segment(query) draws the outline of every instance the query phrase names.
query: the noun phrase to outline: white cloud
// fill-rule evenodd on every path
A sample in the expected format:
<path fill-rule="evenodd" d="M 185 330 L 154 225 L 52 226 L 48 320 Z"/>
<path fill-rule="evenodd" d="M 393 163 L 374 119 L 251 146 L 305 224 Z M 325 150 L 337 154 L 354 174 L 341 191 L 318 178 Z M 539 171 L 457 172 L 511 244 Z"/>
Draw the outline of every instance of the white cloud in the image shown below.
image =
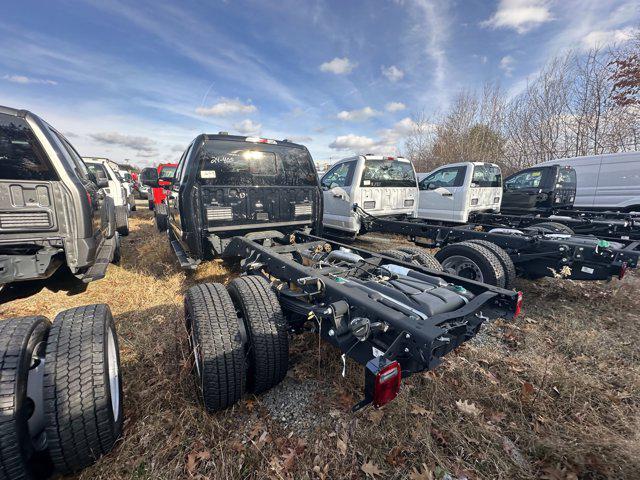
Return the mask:
<path fill-rule="evenodd" d="M 251 119 L 246 119 L 234 124 L 233 128 L 241 134 L 244 135 L 258 135 L 261 131 L 262 125 L 258 123 L 254 123 Z"/>
<path fill-rule="evenodd" d="M 123 134 L 116 132 L 107 132 L 103 133 L 99 133 L 89 134 L 89 137 L 99 143 L 106 145 L 113 145 L 127 148 L 136 151 L 140 156 L 143 152 L 148 154 L 156 152 L 156 142 L 148 137 L 134 136 Z"/>
<path fill-rule="evenodd" d="M 337 114 L 337 119 L 345 121 L 363 121 L 381 114 L 377 111 L 368 106 L 358 110 L 342 111 Z"/>
<path fill-rule="evenodd" d="M 381 69 L 382 73 L 386 78 L 392 82 L 396 82 L 400 80 L 404 77 L 404 71 L 403 71 L 394 65 L 390 65 L 392 66 L 386 67 L 382 66 Z"/>
<path fill-rule="evenodd" d="M 501 58 L 500 62 L 499 67 L 504 71 L 507 76 L 511 76 L 512 73 L 514 68 L 515 60 L 511 55 L 507 55 Z"/>
<path fill-rule="evenodd" d="M 203 116 L 227 116 L 239 114 L 248 114 L 256 111 L 258 109 L 252 104 L 248 103 L 246 104 L 238 99 L 220 98 L 218 102 L 209 107 L 200 107 L 196 109 L 196 113 Z"/>
<path fill-rule="evenodd" d="M 375 141 L 368 137 L 351 134 L 339 136 L 328 146 L 332 149 L 339 150 L 364 151 L 369 149 L 375 145 Z"/>
<path fill-rule="evenodd" d="M 376 133 L 377 139 L 373 139 L 366 136 L 362 136 L 351 134 L 336 137 L 328 146 L 334 150 L 345 150 L 357 153 L 368 153 L 388 155 L 394 155 L 398 153 L 398 144 L 418 126 L 411 118 L 407 117 L 395 123 L 391 128 L 381 130 Z"/>
<path fill-rule="evenodd" d="M 15 83 L 24 84 L 37 84 L 56 85 L 59 83 L 52 80 L 46 79 L 42 79 L 29 77 L 21 75 L 4 75 L 2 78 L 7 81 Z"/>
<path fill-rule="evenodd" d="M 292 136 L 288 137 L 288 140 L 294 143 L 305 144 L 309 143 L 313 141 L 313 138 L 309 136 L 302 135 L 300 136 Z"/>
<path fill-rule="evenodd" d="M 400 111 L 406 109 L 406 105 L 404 103 L 400 102 L 388 102 L 385 107 L 386 111 L 391 112 L 395 112 Z"/>
<path fill-rule="evenodd" d="M 324 72 L 329 72 L 338 75 L 347 74 L 351 72 L 357 65 L 357 63 L 351 62 L 348 57 L 340 58 L 337 57 L 332 60 L 324 63 L 320 66 L 320 70 Z"/>
<path fill-rule="evenodd" d="M 510 28 L 522 34 L 546 22 L 553 20 L 550 10 L 550 3 L 546 0 L 501 0 L 497 10 L 491 18 L 481 23 L 481 25 L 493 28 Z"/>
<path fill-rule="evenodd" d="M 617 44 L 621 44 L 629 41 L 640 33 L 640 29 L 630 27 L 612 30 L 598 30 L 588 33 L 583 39 L 583 45 L 585 49 L 588 49 L 598 47 L 605 47 Z"/>

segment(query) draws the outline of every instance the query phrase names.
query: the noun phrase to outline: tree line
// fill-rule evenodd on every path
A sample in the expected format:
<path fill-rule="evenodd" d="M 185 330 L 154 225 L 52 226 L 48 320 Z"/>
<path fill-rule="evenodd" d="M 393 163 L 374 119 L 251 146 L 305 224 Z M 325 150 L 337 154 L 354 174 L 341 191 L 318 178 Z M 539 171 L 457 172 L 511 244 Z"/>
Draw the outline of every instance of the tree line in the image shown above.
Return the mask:
<path fill-rule="evenodd" d="M 404 154 L 413 161 L 418 172 L 427 172 L 440 165 L 462 161 L 484 161 L 496 163 L 508 174 L 537 163 L 559 158 L 640 150 L 640 36 L 623 47 L 607 49 L 593 49 L 587 52 L 572 52 L 549 61 L 519 94 L 510 97 L 496 84 L 486 84 L 480 91 L 466 90 L 457 94 L 446 111 L 429 115 L 423 112 L 414 115 L 414 126 L 404 145 Z"/>

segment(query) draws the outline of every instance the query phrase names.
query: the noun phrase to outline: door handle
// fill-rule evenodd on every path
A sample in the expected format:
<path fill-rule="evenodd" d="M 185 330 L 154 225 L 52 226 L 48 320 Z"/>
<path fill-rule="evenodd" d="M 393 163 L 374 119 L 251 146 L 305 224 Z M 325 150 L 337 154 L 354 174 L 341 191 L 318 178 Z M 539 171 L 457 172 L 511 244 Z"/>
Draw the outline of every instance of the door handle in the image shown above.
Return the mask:
<path fill-rule="evenodd" d="M 442 193 L 442 196 L 449 197 L 453 196 L 453 194 L 451 193 Z"/>
<path fill-rule="evenodd" d="M 344 199 L 343 195 L 339 194 L 333 194 L 334 199 L 335 198 Z"/>

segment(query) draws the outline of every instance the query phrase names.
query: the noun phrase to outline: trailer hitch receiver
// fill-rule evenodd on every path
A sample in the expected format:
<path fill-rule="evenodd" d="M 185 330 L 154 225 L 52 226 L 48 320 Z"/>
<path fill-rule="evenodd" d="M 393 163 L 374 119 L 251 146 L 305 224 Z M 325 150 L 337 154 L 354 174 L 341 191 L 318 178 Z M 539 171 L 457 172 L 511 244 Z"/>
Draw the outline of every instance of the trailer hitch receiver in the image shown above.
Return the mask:
<path fill-rule="evenodd" d="M 396 361 L 388 361 L 382 356 L 371 359 L 365 366 L 365 398 L 353 407 L 352 411 L 356 412 L 372 402 L 375 408 L 379 408 L 395 399 L 398 394 L 400 389 L 402 373 L 400 364 Z"/>

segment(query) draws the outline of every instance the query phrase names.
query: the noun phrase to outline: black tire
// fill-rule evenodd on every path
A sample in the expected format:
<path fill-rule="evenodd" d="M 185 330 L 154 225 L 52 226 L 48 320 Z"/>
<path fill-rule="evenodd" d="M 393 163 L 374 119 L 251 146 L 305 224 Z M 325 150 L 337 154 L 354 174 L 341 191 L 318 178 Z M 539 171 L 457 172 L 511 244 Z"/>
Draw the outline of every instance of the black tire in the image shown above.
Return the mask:
<path fill-rule="evenodd" d="M 283 380 L 288 369 L 289 353 L 288 328 L 277 297 L 269 284 L 264 278 L 256 276 L 242 276 L 231 281 L 228 285 L 228 290 L 236 308 L 240 312 L 248 335 L 250 364 L 249 369 L 249 390 L 257 394 L 261 393 L 275 386 Z"/>
<path fill-rule="evenodd" d="M 115 235 L 117 226 L 116 221 L 116 216 L 114 203 L 112 198 L 107 196 L 103 199 L 102 214 L 102 227 L 104 231 L 105 238 L 110 239 Z"/>
<path fill-rule="evenodd" d="M 34 411 L 34 402 L 28 397 L 27 384 L 30 370 L 36 367 L 40 362 L 33 356 L 44 358 L 44 343 L 51 324 L 47 318 L 40 316 L 10 318 L 0 322 L 0 479 L 5 480 L 30 479 L 50 472 L 39 471 L 45 461 L 37 458 L 38 454 L 29 430 L 28 421 Z"/>
<path fill-rule="evenodd" d="M 566 225 L 556 222 L 542 222 L 533 225 L 533 228 L 540 228 L 544 229 L 553 233 L 560 233 L 565 234 L 574 235 L 575 233 L 571 228 Z"/>
<path fill-rule="evenodd" d="M 46 432 L 51 458 L 56 469 L 63 474 L 73 473 L 90 465 L 111 450 L 122 433 L 123 416 L 122 407 L 122 388 L 120 375 L 118 342 L 112 315 L 108 305 L 96 304 L 65 310 L 57 315 L 51 328 L 47 344 L 44 383 L 44 404 L 47 423 Z"/>
<path fill-rule="evenodd" d="M 408 263 L 413 263 L 411 264 L 419 265 L 418 261 L 413 259 L 410 254 L 406 253 L 407 252 L 402 252 L 396 249 L 380 252 L 382 255 L 398 260 Z"/>
<path fill-rule="evenodd" d="M 148 199 L 148 206 L 149 210 L 153 211 L 154 209 L 154 203 L 153 199 Z"/>
<path fill-rule="evenodd" d="M 168 220 L 167 215 L 160 214 L 156 212 L 155 217 L 155 221 L 156 227 L 159 232 L 163 232 L 167 231 L 168 227 Z"/>
<path fill-rule="evenodd" d="M 205 407 L 210 412 L 222 410 L 236 403 L 245 392 L 248 366 L 246 359 L 241 322 L 237 315 L 231 298 L 223 285 L 214 283 L 196 285 L 188 290 L 185 299 L 185 320 L 195 364 L 195 371 Z"/>
<path fill-rule="evenodd" d="M 121 246 L 121 240 L 120 235 L 116 232 L 115 245 L 116 243 L 115 248 L 111 262 L 112 264 L 119 265 L 120 262 L 122 257 Z"/>
<path fill-rule="evenodd" d="M 451 271 L 451 267 L 448 266 L 449 260 L 453 261 L 462 260 L 460 268 L 451 272 L 460 276 L 485 283 L 502 288 L 505 286 L 505 273 L 503 268 L 496 255 L 486 248 L 478 244 L 466 242 L 461 242 L 448 245 L 439 250 L 434 257 L 441 262 L 444 271 Z M 470 261 L 466 268 L 463 259 Z M 452 257 L 459 257 L 453 260 Z M 473 270 L 477 268 L 477 273 Z"/>
<path fill-rule="evenodd" d="M 512 260 L 506 251 L 498 245 L 486 240 L 475 239 L 467 241 L 470 243 L 474 243 L 483 246 L 495 254 L 503 268 L 505 275 L 505 283 L 504 288 L 509 289 L 513 289 L 515 280 L 517 276 L 515 266 Z"/>
<path fill-rule="evenodd" d="M 437 271 L 442 271 L 442 266 L 438 260 L 431 254 L 422 248 L 416 247 L 407 246 L 397 247 L 398 251 L 406 253 L 410 255 L 421 265 L 429 269 Z"/>
<path fill-rule="evenodd" d="M 120 207 L 116 208 L 116 218 L 117 232 L 121 235 L 126 237 L 129 233 L 129 229 L 128 214 L 126 206 L 124 207 Z"/>

